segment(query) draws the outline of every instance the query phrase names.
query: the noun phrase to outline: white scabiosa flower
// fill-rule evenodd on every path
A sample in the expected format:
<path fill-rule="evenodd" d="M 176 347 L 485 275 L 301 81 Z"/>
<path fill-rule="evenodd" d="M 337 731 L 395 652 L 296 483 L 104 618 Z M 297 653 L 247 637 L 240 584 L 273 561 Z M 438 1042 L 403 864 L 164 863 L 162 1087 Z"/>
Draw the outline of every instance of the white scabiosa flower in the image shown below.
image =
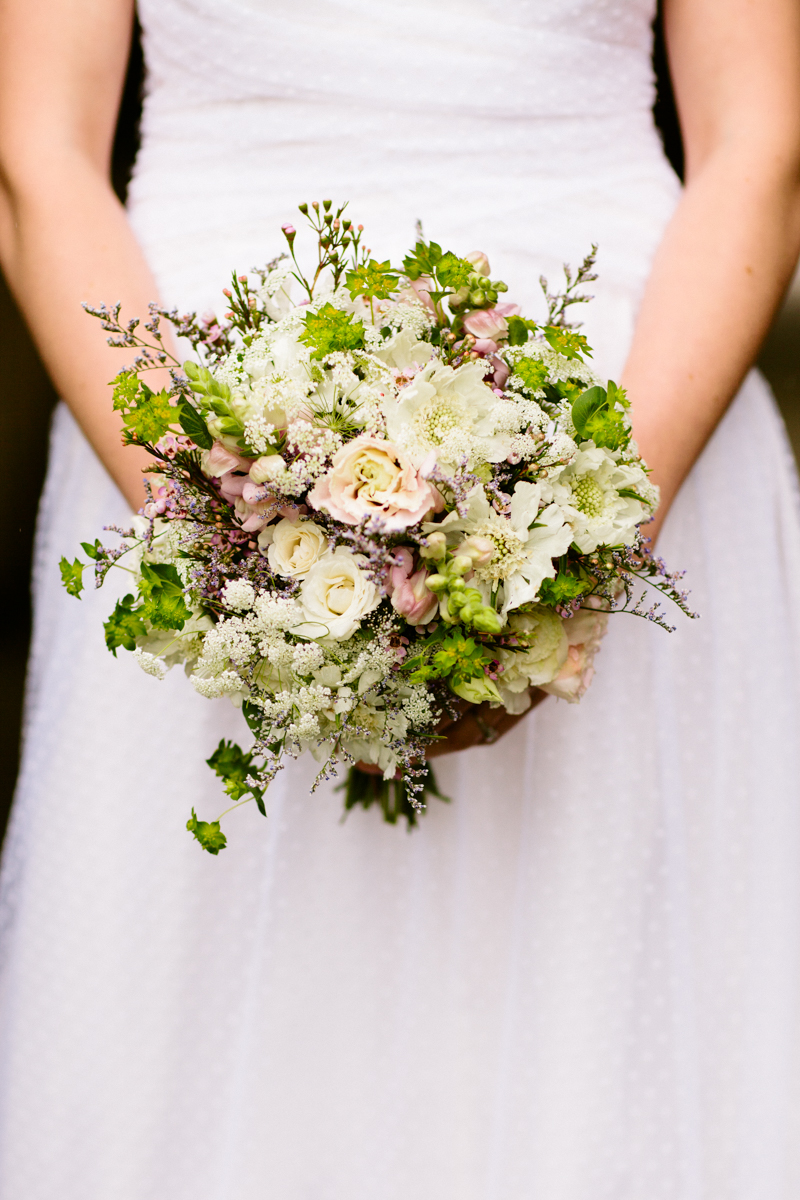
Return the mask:
<path fill-rule="evenodd" d="M 423 532 L 442 531 L 448 533 L 463 532 L 471 537 L 485 539 L 493 544 L 494 552 L 485 564 L 475 567 L 474 576 L 475 584 L 488 592 L 494 591 L 500 583 L 503 588 L 502 614 L 536 599 L 542 580 L 556 576 L 553 560 L 566 552 L 572 539 L 572 532 L 560 508 L 552 503 L 539 512 L 542 485 L 519 482 L 513 493 L 508 517 L 499 515 L 489 503 L 483 489 L 477 486 L 468 497 L 469 508 L 465 518 L 453 512 L 443 522 L 423 525 Z"/>
<path fill-rule="evenodd" d="M 360 625 L 362 619 L 380 603 L 380 593 L 375 585 L 361 568 L 363 557 L 351 554 L 348 549 L 341 547 L 333 552 L 329 552 L 311 567 L 303 581 L 299 598 L 307 622 L 322 635 L 339 641 L 349 638 Z"/>
<path fill-rule="evenodd" d="M 574 541 L 582 553 L 589 553 L 601 546 L 631 545 L 635 542 L 637 525 L 652 516 L 653 506 L 629 494 L 620 493 L 637 491 L 644 497 L 652 497 L 654 490 L 641 466 L 635 463 L 619 463 L 613 451 L 586 442 L 575 455 L 571 463 L 558 473 L 549 485 L 553 501 L 561 508 L 572 529 Z"/>
<path fill-rule="evenodd" d="M 427 365 L 400 393 L 396 401 L 387 400 L 385 412 L 388 437 L 419 465 L 433 451 L 440 464 L 455 465 L 465 456 L 472 462 L 498 462 L 507 457 L 510 447 L 509 435 L 497 433 L 494 409 L 497 398 L 484 380 L 485 364 L 469 362 L 455 369 L 435 361 Z"/>

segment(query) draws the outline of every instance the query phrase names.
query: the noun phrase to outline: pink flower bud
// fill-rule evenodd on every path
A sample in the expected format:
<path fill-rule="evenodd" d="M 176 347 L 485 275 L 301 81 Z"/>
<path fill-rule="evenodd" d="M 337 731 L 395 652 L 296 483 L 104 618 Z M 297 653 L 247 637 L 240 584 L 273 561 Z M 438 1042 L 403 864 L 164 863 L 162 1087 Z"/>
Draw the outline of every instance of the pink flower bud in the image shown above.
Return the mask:
<path fill-rule="evenodd" d="M 477 251 L 471 252 L 464 256 L 466 260 L 473 264 L 477 273 L 488 278 L 490 274 L 490 264 L 487 256 L 484 252 Z"/>
<path fill-rule="evenodd" d="M 436 613 L 438 605 L 437 597 L 428 590 L 425 583 L 428 572 L 422 568 L 413 575 L 405 577 L 400 584 L 393 589 L 391 602 L 394 609 L 412 625 L 427 624 Z"/>
<path fill-rule="evenodd" d="M 479 567 L 487 565 L 495 553 L 495 544 L 488 538 L 476 535 L 468 535 L 458 547 L 456 552 L 457 556 L 465 556 L 470 558 L 474 567 Z"/>
<path fill-rule="evenodd" d="M 507 335 L 508 329 L 506 317 L 518 313 L 520 306 L 513 304 L 496 305 L 492 308 L 476 310 L 468 314 L 464 319 L 464 325 L 468 332 L 478 339 L 490 339 L 497 342 Z"/>

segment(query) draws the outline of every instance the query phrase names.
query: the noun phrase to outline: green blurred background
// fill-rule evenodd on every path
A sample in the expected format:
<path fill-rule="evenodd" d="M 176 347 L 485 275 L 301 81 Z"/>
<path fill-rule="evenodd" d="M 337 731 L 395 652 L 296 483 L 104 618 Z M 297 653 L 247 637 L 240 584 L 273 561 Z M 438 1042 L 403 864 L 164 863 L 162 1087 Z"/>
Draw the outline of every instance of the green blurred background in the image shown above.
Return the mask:
<path fill-rule="evenodd" d="M 38 497 L 44 477 L 49 420 L 56 398 L 22 321 L 0 275 L 0 357 L 4 382 L 0 400 L 0 444 L 14 447 L 14 455 L 8 455 L 0 479 L 0 560 L 3 566 L 3 585 L 0 591 L 0 836 L 12 798 L 18 761 L 22 700 L 30 624 L 29 581 L 33 533 Z M 778 399 L 796 454 L 800 459 L 800 286 L 790 292 L 766 342 L 759 362 Z M 137 145 L 142 81 L 142 53 L 137 27 L 134 38 L 114 149 L 113 177 L 117 193 L 124 198 Z M 682 153 L 658 18 L 654 54 L 658 91 L 654 112 L 670 159 L 680 175 L 682 168 Z"/>

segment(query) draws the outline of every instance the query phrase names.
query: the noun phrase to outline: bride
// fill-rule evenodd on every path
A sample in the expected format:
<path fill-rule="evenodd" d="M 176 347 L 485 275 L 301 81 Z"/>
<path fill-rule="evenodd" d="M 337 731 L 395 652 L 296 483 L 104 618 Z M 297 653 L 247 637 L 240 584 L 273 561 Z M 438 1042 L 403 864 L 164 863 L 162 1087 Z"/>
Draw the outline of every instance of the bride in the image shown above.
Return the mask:
<path fill-rule="evenodd" d="M 800 10 L 795 0 L 666 0 L 667 36 L 687 156 L 687 186 L 681 191 L 652 128 L 651 0 L 306 0 L 140 0 L 148 72 L 142 143 L 125 212 L 109 188 L 108 162 L 133 19 L 131 0 L 0 0 L 0 259 L 65 403 L 57 412 L 38 535 L 35 628 L 23 770 L 3 865 L 0 1057 L 0 1197 L 4 1200 L 606 1200 L 786 1200 L 797 1195 L 800 995 L 800 513 L 785 435 L 764 382 L 749 370 L 800 248 Z M 539 280 L 600 243 L 599 281 L 585 321 L 598 370 L 629 388 L 636 436 L 663 495 L 654 535 L 671 563 L 684 566 L 700 618 L 670 636 L 639 621 L 612 621 L 592 690 L 578 709 L 548 699 L 494 746 L 473 745 L 441 760 L 440 781 L 452 804 L 435 802 L 410 837 L 361 810 L 340 823 L 340 796 L 308 792 L 310 768 L 296 763 L 269 790 L 269 821 L 246 812 L 225 856 L 204 856 L 183 828 L 187 810 L 217 811 L 217 787 L 202 761 L 222 736 L 242 736 L 235 709 L 194 696 L 178 676 L 159 683 L 104 651 L 101 622 L 114 602 L 107 589 L 78 605 L 59 588 L 56 561 L 109 522 L 125 525 L 142 500 L 139 451 L 123 450 L 106 383 L 123 364 L 79 305 L 120 300 L 128 316 L 144 314 L 149 300 L 205 311 L 231 271 L 272 259 L 299 202 L 329 197 L 349 204 L 381 255 L 398 255 L 421 217 L 427 234 L 458 253 L 483 249 L 515 300 L 536 311 Z M 452 745 L 478 742 L 479 730 L 464 728 Z"/>

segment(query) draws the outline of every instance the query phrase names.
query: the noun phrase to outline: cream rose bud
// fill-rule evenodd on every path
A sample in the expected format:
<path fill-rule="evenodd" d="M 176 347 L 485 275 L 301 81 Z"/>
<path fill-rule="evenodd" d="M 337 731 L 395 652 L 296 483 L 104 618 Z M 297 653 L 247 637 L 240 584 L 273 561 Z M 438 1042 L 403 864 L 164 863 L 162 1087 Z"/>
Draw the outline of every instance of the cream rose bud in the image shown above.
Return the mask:
<path fill-rule="evenodd" d="M 312 521 L 282 519 L 274 526 L 269 527 L 272 535 L 267 551 L 268 560 L 273 570 L 283 577 L 303 578 L 314 564 L 320 560 L 328 551 L 328 539 L 324 531 Z"/>
<path fill-rule="evenodd" d="M 336 519 L 349 524 L 357 524 L 367 517 L 378 518 L 387 532 L 403 530 L 420 521 L 425 514 L 439 503 L 438 495 L 406 455 L 390 442 L 376 437 L 361 435 L 340 448 L 334 456 L 330 470 L 318 481 L 307 499 L 313 508 L 326 510 Z"/>
<path fill-rule="evenodd" d="M 260 456 L 252 465 L 249 470 L 250 479 L 256 484 L 261 484 L 272 481 L 278 477 L 286 468 L 285 460 L 278 454 Z"/>
<path fill-rule="evenodd" d="M 381 597 L 377 587 L 360 567 L 364 556 L 353 555 L 348 548 L 340 547 L 336 551 L 327 553 L 310 568 L 302 583 L 299 599 L 307 621 L 313 625 L 320 626 L 319 635 L 341 640 L 349 638 L 359 626 L 362 619 L 380 603 Z"/>

